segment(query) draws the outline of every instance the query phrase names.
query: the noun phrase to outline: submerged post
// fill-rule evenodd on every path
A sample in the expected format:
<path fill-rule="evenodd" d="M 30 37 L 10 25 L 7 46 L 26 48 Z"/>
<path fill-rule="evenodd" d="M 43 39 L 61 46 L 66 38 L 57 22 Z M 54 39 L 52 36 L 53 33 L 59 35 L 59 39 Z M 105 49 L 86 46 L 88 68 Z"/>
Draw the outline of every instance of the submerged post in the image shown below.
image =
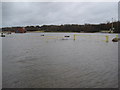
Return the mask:
<path fill-rule="evenodd" d="M 74 33 L 74 40 L 76 40 L 76 35 Z"/>
<path fill-rule="evenodd" d="M 116 38 L 119 38 L 118 34 L 117 36 L 116 34 Z"/>
<path fill-rule="evenodd" d="M 109 42 L 109 37 L 110 36 L 106 35 L 106 42 Z"/>

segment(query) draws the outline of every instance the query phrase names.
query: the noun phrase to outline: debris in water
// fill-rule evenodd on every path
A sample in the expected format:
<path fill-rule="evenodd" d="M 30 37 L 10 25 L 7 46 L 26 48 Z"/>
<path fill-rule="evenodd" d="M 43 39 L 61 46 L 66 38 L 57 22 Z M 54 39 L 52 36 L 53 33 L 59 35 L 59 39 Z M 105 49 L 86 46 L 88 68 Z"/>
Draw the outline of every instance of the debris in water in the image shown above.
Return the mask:
<path fill-rule="evenodd" d="M 2 33 L 1 32 L 1 37 L 5 37 L 6 36 Z"/>

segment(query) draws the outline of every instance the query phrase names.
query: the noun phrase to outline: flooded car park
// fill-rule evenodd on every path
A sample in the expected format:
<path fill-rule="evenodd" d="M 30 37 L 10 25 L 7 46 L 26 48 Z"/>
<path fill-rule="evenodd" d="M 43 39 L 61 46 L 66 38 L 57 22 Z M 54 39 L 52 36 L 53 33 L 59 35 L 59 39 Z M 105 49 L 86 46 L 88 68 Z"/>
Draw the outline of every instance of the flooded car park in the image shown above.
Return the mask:
<path fill-rule="evenodd" d="M 111 42 L 112 38 L 116 36 L 116 34 L 107 34 L 109 37 L 109 42 L 105 42 L 105 38 L 106 34 L 96 33 L 42 33 L 32 33 L 16 34 L 14 33 L 10 35 L 6 35 L 6 37 L 2 39 L 2 70 L 3 76 L 2 87 L 5 88 L 117 88 L 118 86 L 118 42 Z M 74 34 L 81 35 L 81 36 L 76 37 L 77 39 L 76 40 L 72 39 L 74 38 Z M 67 35 L 68 37 L 63 37 Z M 45 36 L 40 36 L 43 35 Z M 66 38 L 68 39 L 63 39 Z"/>

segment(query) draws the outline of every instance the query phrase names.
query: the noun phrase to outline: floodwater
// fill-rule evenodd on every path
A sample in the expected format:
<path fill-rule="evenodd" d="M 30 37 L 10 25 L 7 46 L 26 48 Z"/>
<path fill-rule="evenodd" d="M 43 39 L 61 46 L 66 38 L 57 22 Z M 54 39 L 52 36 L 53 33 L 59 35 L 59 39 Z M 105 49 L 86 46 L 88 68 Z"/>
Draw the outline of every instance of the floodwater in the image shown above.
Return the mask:
<path fill-rule="evenodd" d="M 0 89 L 2 89 L 2 38 L 0 38 Z"/>
<path fill-rule="evenodd" d="M 107 34 L 93 33 L 95 34 L 88 33 L 36 33 L 14 34 L 14 33 L 10 35 L 6 35 L 6 37 L 3 37 L 2 42 L 2 59 L 2 70 L 3 74 L 2 87 L 5 88 L 117 88 L 118 86 L 118 42 L 114 42 L 110 41 L 117 35 L 115 34 Z M 109 35 L 109 42 L 104 41 L 106 40 L 106 39 L 105 35 Z M 76 37 L 76 40 L 73 40 L 74 34 L 81 35 Z M 71 36 L 67 38 L 66 36 L 63 41 L 63 37 L 66 35 L 70 35 Z M 44 36 L 40 36 L 43 35 L 44 34 Z"/>

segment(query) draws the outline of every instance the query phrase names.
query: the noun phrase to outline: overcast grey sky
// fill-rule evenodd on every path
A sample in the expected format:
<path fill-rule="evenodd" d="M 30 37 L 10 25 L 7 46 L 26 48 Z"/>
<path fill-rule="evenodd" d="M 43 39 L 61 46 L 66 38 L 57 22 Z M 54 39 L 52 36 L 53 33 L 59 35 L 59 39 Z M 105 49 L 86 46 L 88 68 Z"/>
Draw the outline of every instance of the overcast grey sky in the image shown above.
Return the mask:
<path fill-rule="evenodd" d="M 62 24 L 77 24 L 94 23 L 92 24 L 107 22 L 107 21 L 111 21 L 112 18 L 114 18 L 114 20 L 118 20 L 118 3 L 116 2 L 3 2 L 2 5 L 2 25 L 3 27 L 14 26 L 18 26 L 35 25 L 39 25 L 50 24 L 48 25 L 55 24 L 55 25 Z"/>

